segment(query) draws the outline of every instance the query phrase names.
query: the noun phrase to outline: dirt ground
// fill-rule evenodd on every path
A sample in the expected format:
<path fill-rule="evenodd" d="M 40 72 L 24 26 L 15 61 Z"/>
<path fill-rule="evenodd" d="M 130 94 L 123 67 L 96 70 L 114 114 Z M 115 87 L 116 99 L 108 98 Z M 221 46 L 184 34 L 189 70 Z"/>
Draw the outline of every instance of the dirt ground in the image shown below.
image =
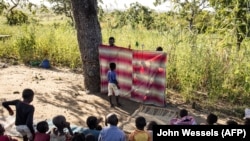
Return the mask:
<path fill-rule="evenodd" d="M 86 127 L 85 121 L 88 116 L 93 115 L 104 118 L 108 113 L 112 112 L 116 112 L 119 116 L 121 120 L 126 120 L 141 104 L 127 99 L 121 99 L 122 107 L 110 108 L 106 95 L 97 93 L 95 94 L 87 94 L 84 89 L 83 76 L 80 72 L 76 73 L 68 69 L 62 68 L 45 69 L 32 67 L 21 65 L 7 65 L 3 63 L 0 63 L 0 91 L 1 89 L 0 98 L 1 101 L 17 99 L 21 99 L 21 93 L 24 88 L 30 88 L 35 91 L 35 95 L 34 100 L 32 103 L 35 107 L 34 119 L 39 120 L 51 119 L 55 116 L 59 114 L 65 115 L 68 121 L 72 124 Z M 199 123 L 205 122 L 205 118 L 207 113 L 198 112 L 194 110 L 188 105 L 179 105 L 169 104 L 174 102 L 172 101 L 167 101 L 167 105 L 166 108 L 177 111 L 182 107 L 188 108 L 190 113 L 195 116 Z M 0 106 L 0 112 L 1 116 L 8 116 L 7 111 Z M 225 119 L 220 119 L 219 122 L 223 124 L 225 123 Z"/>

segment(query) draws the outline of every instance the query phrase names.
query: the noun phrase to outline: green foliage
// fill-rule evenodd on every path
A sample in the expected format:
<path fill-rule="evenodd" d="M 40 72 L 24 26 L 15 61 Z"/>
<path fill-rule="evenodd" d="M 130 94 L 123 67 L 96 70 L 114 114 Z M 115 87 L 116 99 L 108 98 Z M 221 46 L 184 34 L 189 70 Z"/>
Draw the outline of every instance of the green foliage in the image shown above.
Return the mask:
<path fill-rule="evenodd" d="M 16 10 L 11 12 L 6 16 L 7 20 L 7 23 L 10 25 L 20 25 L 28 22 L 28 16 L 24 13 L 21 11 Z"/>
<path fill-rule="evenodd" d="M 249 33 L 250 25 L 250 19 L 249 15 L 250 9 L 250 4 L 249 0 L 231 0 L 233 1 L 227 0 L 209 0 L 210 4 L 216 11 L 216 22 L 220 28 L 225 26 L 228 28 L 223 28 L 224 30 L 224 32 L 229 32 L 233 31 L 233 34 L 236 38 L 236 43 L 238 51 L 240 50 L 242 42 L 246 37 L 250 36 L 250 31 Z"/>
<path fill-rule="evenodd" d="M 55 14 L 60 15 L 65 15 L 65 16 L 70 18 L 71 20 L 72 25 L 74 25 L 74 23 L 72 11 L 71 0 L 48 0 L 48 2 L 50 2 L 52 6 L 52 10 L 53 10 Z"/>
<path fill-rule="evenodd" d="M 136 28 L 136 25 L 140 24 L 144 26 L 146 29 L 150 29 L 151 28 L 151 24 L 154 22 L 153 19 L 152 14 L 151 16 L 152 12 L 149 10 L 150 9 L 142 5 L 137 2 L 136 3 L 132 3 L 126 13 L 126 18 L 130 24 L 131 24 L 132 28 Z"/>
<path fill-rule="evenodd" d="M 81 67 L 81 61 L 80 54 L 76 38 L 76 34 L 72 26 L 66 23 L 55 23 L 49 24 L 45 26 L 34 23 L 34 26 L 31 22 L 31 24 L 20 26 L 12 26 L 10 27 L 6 25 L 0 25 L 0 33 L 8 34 L 13 36 L 4 42 L 0 41 L 0 58 L 14 58 L 26 64 L 29 64 L 33 62 L 40 62 L 44 59 L 49 59 L 53 66 L 66 66 L 72 68 L 77 68 Z"/>
<path fill-rule="evenodd" d="M 36 56 L 36 49 L 35 44 L 36 46 L 35 37 L 35 32 L 33 29 L 32 32 L 27 30 L 28 29 L 25 29 L 27 33 L 26 35 L 22 35 L 17 39 L 15 44 L 16 48 L 19 48 L 19 52 L 20 58 L 25 64 L 27 64 L 31 61 L 33 61 L 33 60 Z"/>
<path fill-rule="evenodd" d="M 124 11 L 115 10 L 109 13 L 102 11 L 99 13 L 102 31 L 103 44 L 108 44 L 108 39 L 111 35 L 115 37 L 117 46 L 130 47 L 136 50 L 154 50 L 158 46 L 162 46 L 167 53 L 168 57 L 167 68 L 167 88 L 180 92 L 186 101 L 201 100 L 208 104 L 222 100 L 237 104 L 245 105 L 249 106 L 250 98 L 250 78 L 249 67 L 250 55 L 249 40 L 247 37 L 242 43 L 243 50 L 237 51 L 236 41 L 233 35 L 240 24 L 236 24 L 234 12 L 223 11 L 216 13 L 205 11 L 197 11 L 193 23 L 193 30 L 189 29 L 190 19 L 190 11 L 185 14 L 181 14 L 175 11 L 171 11 L 164 13 L 157 13 L 137 3 L 133 3 L 130 8 Z M 28 25 L 10 27 L 6 25 L 0 24 L 0 33 L 11 34 L 12 38 L 5 42 L 0 42 L 0 57 L 6 57 L 10 56 L 21 59 L 25 62 L 36 61 L 40 61 L 47 57 L 54 66 L 65 66 L 73 68 L 81 67 L 81 59 L 76 37 L 76 30 L 59 17 L 57 21 L 55 17 L 47 17 L 45 22 L 41 22 L 37 24 L 32 23 Z M 197 92 L 202 92 L 206 97 L 197 95 Z M 227 16 L 223 18 L 221 12 L 227 13 Z M 239 21 L 246 27 L 248 26 Z M 27 53 L 29 57 L 26 57 Z"/>
<path fill-rule="evenodd" d="M 1 16 L 3 12 L 6 8 L 7 10 L 7 6 L 4 0 L 0 0 L 0 14 Z"/>

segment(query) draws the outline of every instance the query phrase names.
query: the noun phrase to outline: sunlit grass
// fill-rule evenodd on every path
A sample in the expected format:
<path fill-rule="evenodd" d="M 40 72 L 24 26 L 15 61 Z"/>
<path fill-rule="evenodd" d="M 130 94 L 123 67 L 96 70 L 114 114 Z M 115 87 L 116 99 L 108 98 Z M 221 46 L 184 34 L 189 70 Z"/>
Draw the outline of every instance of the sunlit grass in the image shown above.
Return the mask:
<path fill-rule="evenodd" d="M 188 31 L 177 26 L 166 31 L 146 30 L 140 27 L 133 29 L 129 26 L 121 28 L 113 29 L 106 26 L 102 26 L 102 44 L 108 44 L 108 38 L 111 36 L 115 37 L 117 46 L 126 47 L 130 45 L 132 49 L 139 50 L 154 50 L 158 46 L 162 46 L 168 55 L 167 68 L 167 87 L 181 92 L 184 99 L 188 101 L 199 98 L 193 91 L 201 91 L 205 93 L 210 102 L 215 102 L 220 99 L 228 101 L 232 103 L 239 103 L 242 105 L 249 105 L 250 94 L 250 67 L 249 63 L 250 59 L 249 39 L 245 40 L 242 45 L 242 49 L 239 53 L 236 50 L 234 37 L 229 34 L 193 34 Z M 39 23 L 30 23 L 29 25 L 17 26 L 9 26 L 0 21 L 0 34 L 7 34 L 13 36 L 8 40 L 0 42 L 0 58 L 15 58 L 21 60 L 30 59 L 30 61 L 42 60 L 46 58 L 50 60 L 53 65 L 74 68 L 81 67 L 81 62 L 79 49 L 76 34 L 76 30 L 65 20 L 58 18 L 55 22 L 49 21 L 43 21 Z M 25 46 L 32 48 L 33 57 L 25 58 L 27 51 L 21 48 Z M 136 47 L 136 42 L 139 43 Z"/>

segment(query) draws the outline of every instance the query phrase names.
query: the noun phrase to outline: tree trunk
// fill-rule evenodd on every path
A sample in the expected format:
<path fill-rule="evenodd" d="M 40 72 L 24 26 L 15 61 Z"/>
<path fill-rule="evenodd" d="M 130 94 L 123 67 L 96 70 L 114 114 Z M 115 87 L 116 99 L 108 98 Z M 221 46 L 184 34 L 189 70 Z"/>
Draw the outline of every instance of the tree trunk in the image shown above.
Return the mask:
<path fill-rule="evenodd" d="M 98 48 L 102 41 L 101 30 L 97 15 L 97 0 L 71 0 L 72 4 L 73 14 L 77 31 L 77 36 L 79 47 L 81 53 L 81 57 L 83 66 L 83 72 L 85 89 L 89 92 L 100 92 L 100 74 L 99 55 Z"/>

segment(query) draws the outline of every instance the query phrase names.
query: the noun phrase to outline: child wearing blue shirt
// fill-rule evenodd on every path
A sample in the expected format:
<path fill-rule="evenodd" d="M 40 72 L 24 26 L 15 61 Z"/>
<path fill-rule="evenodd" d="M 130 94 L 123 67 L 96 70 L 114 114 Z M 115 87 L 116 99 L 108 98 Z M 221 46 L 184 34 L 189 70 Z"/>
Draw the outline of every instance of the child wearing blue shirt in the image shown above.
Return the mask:
<path fill-rule="evenodd" d="M 111 107 L 115 107 L 114 106 L 112 102 L 112 96 L 114 91 L 114 94 L 116 98 L 116 102 L 118 106 L 122 106 L 121 105 L 119 102 L 119 96 L 120 94 L 119 89 L 120 89 L 117 79 L 115 70 L 116 68 L 116 64 L 112 62 L 109 66 L 110 66 L 110 69 L 107 74 L 108 82 L 108 94 L 110 105 Z"/>

